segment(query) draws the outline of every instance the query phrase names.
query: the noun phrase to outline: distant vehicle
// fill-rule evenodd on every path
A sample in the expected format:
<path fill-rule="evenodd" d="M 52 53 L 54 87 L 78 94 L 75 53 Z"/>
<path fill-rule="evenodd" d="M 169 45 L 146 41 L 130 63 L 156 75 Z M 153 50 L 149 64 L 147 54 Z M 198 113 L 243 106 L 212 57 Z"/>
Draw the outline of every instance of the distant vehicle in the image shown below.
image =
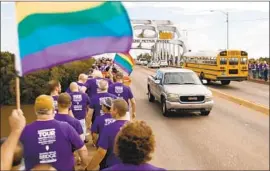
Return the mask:
<path fill-rule="evenodd" d="M 150 61 L 152 62 L 148 63 L 148 68 L 160 68 L 160 67 L 159 63 L 155 61 Z"/>
<path fill-rule="evenodd" d="M 140 60 L 136 59 L 136 65 L 141 65 L 141 64 Z"/>
<path fill-rule="evenodd" d="M 211 91 L 207 87 L 203 85 L 198 76 L 193 71 L 188 69 L 174 68 L 165 68 L 163 69 L 158 69 L 155 75 L 149 76 L 147 82 L 148 94 L 148 98 L 150 102 L 154 102 L 156 100 L 161 103 L 162 109 L 162 113 L 164 116 L 168 116 L 169 112 L 174 111 L 189 111 L 194 112 L 198 111 L 202 115 L 206 116 L 210 114 L 214 103 Z M 206 84 L 207 80 L 203 80 L 203 83 Z"/>
<path fill-rule="evenodd" d="M 165 60 L 161 60 L 159 64 L 161 68 L 162 67 L 168 67 L 168 62 Z"/>
<path fill-rule="evenodd" d="M 142 58 L 138 61 L 140 61 L 140 65 L 142 65 L 146 66 L 148 63 L 147 59 L 143 58 Z"/>
<path fill-rule="evenodd" d="M 189 52 L 185 53 L 184 58 L 185 62 L 183 66 L 184 68 L 193 70 L 199 76 L 201 80 L 205 78 L 208 82 L 213 81 L 220 81 L 222 85 L 229 85 L 231 81 L 242 81 L 247 80 L 248 76 L 248 53 L 244 51 L 238 50 L 222 50 L 213 52 L 207 51 L 193 52 Z"/>

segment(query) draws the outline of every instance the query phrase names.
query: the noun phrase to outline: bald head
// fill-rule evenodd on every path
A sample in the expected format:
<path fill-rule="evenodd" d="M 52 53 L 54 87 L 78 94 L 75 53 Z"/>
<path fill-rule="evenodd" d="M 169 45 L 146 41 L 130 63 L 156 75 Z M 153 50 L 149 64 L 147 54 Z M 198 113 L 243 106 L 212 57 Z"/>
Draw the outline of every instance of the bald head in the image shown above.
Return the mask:
<path fill-rule="evenodd" d="M 108 81 L 104 80 L 100 80 L 98 84 L 99 90 L 102 91 L 107 91 L 108 89 Z"/>
<path fill-rule="evenodd" d="M 97 70 L 95 70 L 92 75 L 94 79 L 95 78 L 103 78 L 103 75 L 101 71 Z"/>
<path fill-rule="evenodd" d="M 33 169 L 32 167 L 31 171 L 46 171 L 44 170 L 49 171 L 56 171 L 56 170 L 52 165 L 48 164 L 40 164 L 36 165 Z"/>
<path fill-rule="evenodd" d="M 88 77 L 86 74 L 83 73 L 79 75 L 78 80 L 79 82 L 84 83 L 87 81 Z"/>
<path fill-rule="evenodd" d="M 76 82 L 73 82 L 70 84 L 70 88 L 71 92 L 78 92 L 79 91 L 79 87 L 77 83 Z"/>

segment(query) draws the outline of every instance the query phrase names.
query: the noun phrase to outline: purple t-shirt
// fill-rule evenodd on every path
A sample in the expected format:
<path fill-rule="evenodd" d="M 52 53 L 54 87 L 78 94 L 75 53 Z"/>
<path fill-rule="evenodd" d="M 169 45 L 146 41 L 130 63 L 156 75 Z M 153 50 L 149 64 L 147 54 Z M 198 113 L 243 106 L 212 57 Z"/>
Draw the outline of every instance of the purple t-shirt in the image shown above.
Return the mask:
<path fill-rule="evenodd" d="M 76 130 L 79 135 L 83 134 L 83 130 L 79 120 L 70 116 L 67 114 L 61 114 L 57 113 L 56 115 L 55 113 L 55 120 L 66 122 L 68 123 Z"/>
<path fill-rule="evenodd" d="M 116 120 L 116 121 L 106 126 L 101 133 L 100 136 L 98 143 L 98 147 L 100 147 L 106 150 L 107 150 L 106 157 L 106 167 L 110 167 L 116 164 L 117 164 L 121 163 L 120 159 L 114 154 L 113 150 L 115 138 L 121 127 L 128 121 L 124 120 Z"/>
<path fill-rule="evenodd" d="M 25 166 L 26 170 L 32 169 L 35 165 L 40 164 L 50 164 L 58 170 L 63 171 L 72 170 L 74 166 L 74 158 L 72 150 L 73 147 L 76 151 L 77 150 L 83 147 L 84 143 L 74 128 L 65 122 L 54 120 L 48 121 L 36 121 L 26 126 L 23 131 L 20 140 L 23 144 L 24 152 L 23 156 L 25 160 Z"/>
<path fill-rule="evenodd" d="M 55 115 L 58 111 L 58 98 L 59 96 L 57 94 L 56 96 L 52 96 L 53 98 L 54 105 L 55 111 Z"/>
<path fill-rule="evenodd" d="M 95 95 L 91 98 L 90 99 L 90 106 L 88 106 L 92 109 L 94 109 L 94 114 L 93 112 L 94 117 L 101 116 L 99 115 L 103 114 L 102 107 L 101 103 L 104 98 L 106 98 L 110 97 L 114 99 L 118 98 L 114 95 L 106 92 L 104 93 L 99 93 Z"/>
<path fill-rule="evenodd" d="M 97 94 L 98 87 L 98 83 L 100 80 L 104 80 L 108 81 L 108 84 L 111 85 L 112 83 L 113 82 L 109 79 L 103 78 L 92 78 L 94 79 L 90 79 L 86 82 L 85 86 L 87 87 L 87 93 L 90 98 Z"/>
<path fill-rule="evenodd" d="M 94 122 L 91 127 L 91 132 L 99 134 L 102 132 L 103 128 L 111 123 L 112 123 L 116 120 L 112 118 L 111 114 L 107 113 L 103 114 L 105 115 L 98 116 Z"/>
<path fill-rule="evenodd" d="M 109 168 L 104 169 L 101 171 L 121 171 L 119 170 L 125 171 L 129 170 L 135 171 L 139 170 L 137 171 L 166 171 L 166 169 L 156 167 L 152 165 L 147 163 L 139 165 L 125 164 L 124 164 L 120 163 L 122 164 L 117 164 Z"/>
<path fill-rule="evenodd" d="M 79 88 L 79 91 L 81 91 L 81 89 L 84 85 L 85 87 L 85 84 L 78 82 L 76 82 Z M 71 93 L 71 91 L 69 87 L 68 88 L 66 91 L 66 93 Z"/>
<path fill-rule="evenodd" d="M 79 120 L 84 119 L 85 119 L 87 111 L 87 107 L 90 103 L 90 100 L 88 96 L 87 95 L 87 94 L 79 92 L 74 92 L 70 93 L 72 104 L 71 109 L 75 118 Z"/>
<path fill-rule="evenodd" d="M 128 100 L 133 98 L 133 93 L 132 93 L 130 88 L 129 87 L 117 82 L 118 83 L 115 83 L 109 86 L 108 92 L 115 95 L 116 96 L 118 97 L 116 98 L 122 98 L 129 104 Z"/>
<path fill-rule="evenodd" d="M 58 113 L 58 99 L 59 95 L 55 95 L 57 96 L 52 96 L 53 98 L 54 107 L 55 109 L 55 113 L 54 111 L 55 114 Z M 71 108 L 68 109 L 71 110 Z"/>

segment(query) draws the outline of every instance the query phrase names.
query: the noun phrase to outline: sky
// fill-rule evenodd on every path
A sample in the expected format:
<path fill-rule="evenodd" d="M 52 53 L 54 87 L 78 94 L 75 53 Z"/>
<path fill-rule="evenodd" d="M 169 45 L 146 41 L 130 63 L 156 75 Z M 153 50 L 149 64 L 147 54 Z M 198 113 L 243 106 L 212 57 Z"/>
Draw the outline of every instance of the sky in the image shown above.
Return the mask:
<path fill-rule="evenodd" d="M 211 50 L 226 49 L 226 16 L 220 11 L 229 12 L 229 49 L 240 49 L 248 52 L 250 58 L 257 58 L 262 56 L 269 57 L 269 2 L 135 2 L 123 2 L 128 12 L 131 19 L 151 20 L 171 20 L 182 34 L 181 30 L 188 30 L 187 38 L 183 35 L 183 39 L 191 51 L 206 50 Z M 15 7 L 14 2 L 1 2 L 1 51 L 7 50 L 17 54 L 18 50 L 15 17 Z M 130 54 L 135 55 L 145 51 L 137 50 L 133 50 Z M 215 12 L 210 12 L 210 10 L 215 10 Z"/>

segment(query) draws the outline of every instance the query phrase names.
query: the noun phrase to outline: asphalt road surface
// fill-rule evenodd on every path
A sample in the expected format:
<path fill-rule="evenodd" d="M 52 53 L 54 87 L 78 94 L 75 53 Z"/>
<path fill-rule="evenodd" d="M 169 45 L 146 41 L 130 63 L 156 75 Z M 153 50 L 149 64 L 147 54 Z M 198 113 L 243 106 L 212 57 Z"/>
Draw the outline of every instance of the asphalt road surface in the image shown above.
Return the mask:
<path fill-rule="evenodd" d="M 227 86 L 221 85 L 221 83 L 219 82 L 211 82 L 208 86 L 214 89 L 216 89 L 224 93 L 246 100 L 259 104 L 263 105 L 264 106 L 269 107 L 269 85 L 256 83 L 254 82 L 247 81 L 239 82 L 233 81 Z M 136 66 L 136 68 L 140 68 L 140 66 Z M 155 69 L 153 69 L 151 70 L 155 71 Z"/>
<path fill-rule="evenodd" d="M 170 117 L 164 117 L 161 113 L 161 106 L 157 103 L 149 103 L 147 97 L 147 78 L 152 72 L 136 66 L 132 76 L 132 90 L 136 99 L 137 107 L 137 119 L 147 121 L 151 126 L 155 133 L 157 146 L 151 162 L 157 166 L 163 167 L 169 170 L 188 170 L 192 169 L 203 170 L 245 170 L 249 169 L 256 170 L 269 170 L 269 116 L 260 113 L 249 109 L 218 97 L 214 97 L 215 104 L 213 109 L 209 116 L 205 117 L 194 114 L 176 114 Z"/>

